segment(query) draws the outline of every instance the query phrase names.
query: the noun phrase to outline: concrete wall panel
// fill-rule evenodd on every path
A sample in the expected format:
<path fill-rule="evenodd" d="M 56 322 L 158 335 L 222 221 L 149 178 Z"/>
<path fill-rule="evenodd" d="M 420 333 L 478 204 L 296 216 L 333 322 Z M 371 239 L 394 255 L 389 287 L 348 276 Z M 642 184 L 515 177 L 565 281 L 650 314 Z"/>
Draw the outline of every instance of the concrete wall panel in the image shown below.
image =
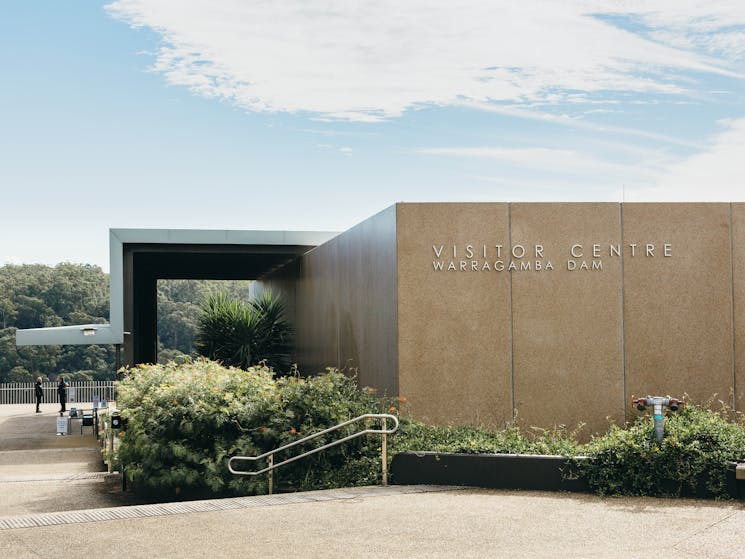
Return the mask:
<path fill-rule="evenodd" d="M 547 427 L 562 423 L 572 428 L 585 422 L 590 432 L 603 431 L 608 427 L 607 416 L 622 422 L 624 414 L 621 273 L 621 257 L 610 255 L 609 242 L 619 243 L 621 234 L 619 204 L 511 204 L 512 247 L 525 247 L 526 254 L 515 262 L 531 262 L 531 271 L 512 271 L 512 293 L 515 408 L 520 424 Z M 602 397 L 604 405 L 590 404 Z M 540 271 L 536 270 L 536 261 L 540 262 Z M 549 261 L 554 268 L 547 270 Z"/>
<path fill-rule="evenodd" d="M 625 332 L 627 394 L 637 396 L 651 394 L 678 396 L 687 393 L 695 402 L 704 403 L 713 396 L 727 400 L 733 385 L 733 368 L 730 224 L 730 206 L 726 204 L 625 204 L 623 208 L 623 229 L 625 249 L 624 265 Z M 647 256 L 641 244 L 655 244 L 654 257 Z M 628 246 L 637 242 L 636 254 L 632 256 Z M 664 256 L 664 243 L 670 243 L 669 257 Z"/>
<path fill-rule="evenodd" d="M 509 245 L 508 204 L 459 204 L 397 204 L 398 262 L 399 385 L 399 393 L 408 399 L 409 411 L 417 418 L 438 423 L 471 423 L 500 424 L 511 418 L 512 400 L 509 273 L 479 270 L 467 271 L 436 271 L 432 261 L 456 262 L 458 268 L 469 243 L 478 255 L 482 245 L 487 245 L 489 263 L 496 260 L 494 244 Z M 441 258 L 437 258 L 434 247 L 442 247 Z M 452 258 L 453 244 L 457 254 Z"/>

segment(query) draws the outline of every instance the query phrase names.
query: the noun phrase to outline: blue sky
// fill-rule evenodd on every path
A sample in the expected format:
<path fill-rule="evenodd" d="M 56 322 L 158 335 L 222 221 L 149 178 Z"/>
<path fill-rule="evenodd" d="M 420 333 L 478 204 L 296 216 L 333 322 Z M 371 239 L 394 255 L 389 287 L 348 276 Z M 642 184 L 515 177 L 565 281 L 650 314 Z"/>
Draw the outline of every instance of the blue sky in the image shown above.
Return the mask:
<path fill-rule="evenodd" d="M 4 3 L 0 27 L 0 182 L 1 188 L 0 263 L 83 261 L 107 268 L 109 227 L 343 230 L 398 201 L 745 201 L 745 4 L 740 0 L 681 1 L 587 0 L 506 2 L 414 0 L 399 2 L 200 0 L 123 0 L 112 2 L 18 0 Z"/>

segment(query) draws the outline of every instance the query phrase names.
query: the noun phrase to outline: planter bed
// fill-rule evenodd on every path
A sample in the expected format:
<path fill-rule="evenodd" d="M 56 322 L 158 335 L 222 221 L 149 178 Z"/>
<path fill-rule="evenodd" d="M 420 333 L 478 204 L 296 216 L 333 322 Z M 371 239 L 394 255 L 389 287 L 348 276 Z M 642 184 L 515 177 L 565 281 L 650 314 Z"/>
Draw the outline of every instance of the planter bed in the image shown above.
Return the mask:
<path fill-rule="evenodd" d="M 588 482 L 580 476 L 576 463 L 587 459 L 584 457 L 570 458 L 563 456 L 512 454 L 470 454 L 427 452 L 403 452 L 394 455 L 391 466 L 392 482 L 398 484 L 428 484 L 467 486 L 491 488 L 583 492 L 592 492 Z M 734 462 L 729 465 L 727 473 L 727 488 L 731 498 L 745 500 L 745 479 L 737 479 L 737 466 Z M 712 498 L 711 493 L 702 485 L 693 490 L 683 490 L 683 497 Z"/>
<path fill-rule="evenodd" d="M 511 454 L 465 454 L 426 452 L 405 452 L 394 455 L 391 466 L 391 472 L 394 484 L 428 484 L 469 486 L 493 488 L 586 492 L 591 491 L 586 481 L 577 476 L 577 467 L 573 462 L 584 458 L 573 459 L 562 456 Z"/>

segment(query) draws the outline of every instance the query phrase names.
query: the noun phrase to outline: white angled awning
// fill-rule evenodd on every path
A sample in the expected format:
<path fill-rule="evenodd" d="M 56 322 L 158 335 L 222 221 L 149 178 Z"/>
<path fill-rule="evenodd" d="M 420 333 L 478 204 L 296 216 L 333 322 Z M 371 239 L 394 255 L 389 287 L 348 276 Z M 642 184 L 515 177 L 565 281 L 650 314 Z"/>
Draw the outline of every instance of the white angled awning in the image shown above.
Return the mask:
<path fill-rule="evenodd" d="M 217 230 L 143 229 L 110 229 L 110 324 L 89 324 L 70 326 L 16 330 L 16 344 L 20 346 L 33 345 L 74 345 L 121 344 L 124 340 L 124 280 L 123 245 L 130 244 L 177 245 L 225 245 L 295 247 L 314 247 L 324 243 L 338 234 L 334 232 L 306 231 Z"/>
<path fill-rule="evenodd" d="M 22 346 L 29 345 L 81 345 L 104 344 L 115 344 L 122 343 L 123 335 L 119 336 L 113 330 L 111 324 L 91 324 L 89 325 L 80 325 L 20 330 L 16 330 L 16 345 Z"/>

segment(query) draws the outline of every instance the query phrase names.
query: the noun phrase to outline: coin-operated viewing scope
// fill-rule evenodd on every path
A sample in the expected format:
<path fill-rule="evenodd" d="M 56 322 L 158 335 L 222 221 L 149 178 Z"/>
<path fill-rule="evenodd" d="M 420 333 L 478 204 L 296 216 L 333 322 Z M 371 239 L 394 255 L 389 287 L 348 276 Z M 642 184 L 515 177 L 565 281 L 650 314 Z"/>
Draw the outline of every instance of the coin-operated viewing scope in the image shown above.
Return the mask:
<path fill-rule="evenodd" d="M 666 407 L 672 411 L 676 411 L 685 406 L 685 401 L 679 399 L 667 397 L 651 396 L 647 396 L 646 398 L 632 399 L 632 402 L 639 411 L 645 411 L 648 406 L 653 406 L 654 432 L 657 442 L 661 442 L 664 436 L 664 421 L 663 408 Z"/>

